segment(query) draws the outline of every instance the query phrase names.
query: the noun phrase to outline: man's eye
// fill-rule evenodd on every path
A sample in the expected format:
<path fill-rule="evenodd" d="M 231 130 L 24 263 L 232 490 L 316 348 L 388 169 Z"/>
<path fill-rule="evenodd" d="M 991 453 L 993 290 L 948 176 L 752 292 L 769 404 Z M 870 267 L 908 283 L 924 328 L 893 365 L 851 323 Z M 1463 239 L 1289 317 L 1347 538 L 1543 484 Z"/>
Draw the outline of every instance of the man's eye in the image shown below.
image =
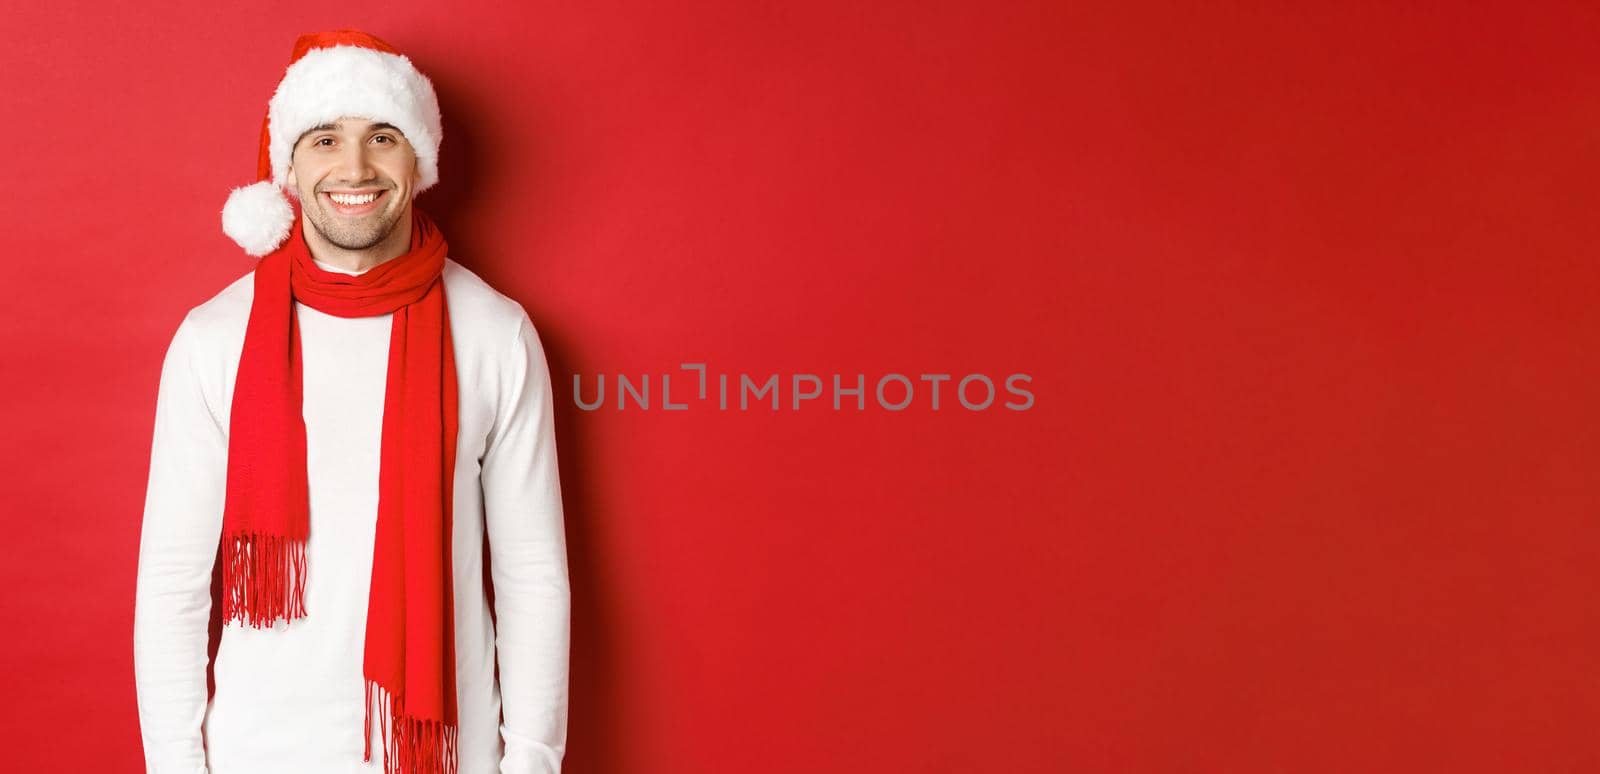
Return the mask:
<path fill-rule="evenodd" d="M 324 143 L 325 141 L 331 143 L 333 139 L 324 137 L 326 138 L 320 138 L 316 140 L 315 144 L 320 145 Z"/>
<path fill-rule="evenodd" d="M 373 139 L 382 139 L 392 144 L 393 139 L 387 135 L 378 135 Z"/>

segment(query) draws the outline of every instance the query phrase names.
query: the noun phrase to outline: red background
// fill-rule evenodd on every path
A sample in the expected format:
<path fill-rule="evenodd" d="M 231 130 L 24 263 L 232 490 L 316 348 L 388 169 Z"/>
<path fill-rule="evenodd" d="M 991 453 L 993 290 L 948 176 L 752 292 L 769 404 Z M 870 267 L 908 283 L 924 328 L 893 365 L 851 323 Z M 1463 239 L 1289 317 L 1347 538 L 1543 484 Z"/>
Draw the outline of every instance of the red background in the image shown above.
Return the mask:
<path fill-rule="evenodd" d="M 226 190 L 250 181 L 263 109 L 299 32 L 358 25 L 401 47 L 439 86 L 445 120 L 441 186 L 418 199 L 443 225 L 457 259 L 524 304 L 540 329 L 554 373 L 575 602 L 569 772 L 1568 771 L 1600 769 L 1600 617 L 1596 617 L 1600 436 L 1595 183 L 1600 131 L 1596 11 L 1572 5 L 1474 4 L 1450 10 L 1336 3 L 1294 9 L 958 2 L 389 4 L 381 15 L 317 3 L 5 4 L 0 85 L 4 252 L 4 630 L 6 770 L 142 771 L 130 654 L 133 580 L 161 353 L 184 313 L 252 266 L 219 230 Z M 929 408 L 832 412 L 826 396 L 801 410 L 577 411 L 571 375 L 666 373 L 688 360 L 734 375 L 937 373 L 1031 374 L 1031 410 Z"/>

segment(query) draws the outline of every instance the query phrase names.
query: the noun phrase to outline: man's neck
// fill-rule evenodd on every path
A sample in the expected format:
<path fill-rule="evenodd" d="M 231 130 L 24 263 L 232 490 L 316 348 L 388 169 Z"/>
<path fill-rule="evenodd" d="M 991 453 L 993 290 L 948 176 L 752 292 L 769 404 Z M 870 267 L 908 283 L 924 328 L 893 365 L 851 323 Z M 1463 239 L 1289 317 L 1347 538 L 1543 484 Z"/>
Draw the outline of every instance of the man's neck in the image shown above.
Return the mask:
<path fill-rule="evenodd" d="M 410 249 L 411 235 L 411 218 L 407 212 L 400 219 L 393 231 L 381 242 L 369 248 L 357 250 L 343 248 L 330 242 L 302 215 L 301 225 L 309 251 L 314 259 L 351 272 L 363 272 L 404 254 Z"/>

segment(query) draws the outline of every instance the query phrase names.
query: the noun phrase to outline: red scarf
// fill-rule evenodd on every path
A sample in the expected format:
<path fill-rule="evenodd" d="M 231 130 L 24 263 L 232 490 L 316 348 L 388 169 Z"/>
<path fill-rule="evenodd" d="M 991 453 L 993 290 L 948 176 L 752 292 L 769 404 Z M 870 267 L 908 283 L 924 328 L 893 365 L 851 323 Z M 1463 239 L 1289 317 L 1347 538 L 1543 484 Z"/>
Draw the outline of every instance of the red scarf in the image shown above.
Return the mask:
<path fill-rule="evenodd" d="M 348 318 L 393 314 L 382 425 L 379 490 L 363 668 L 366 684 L 365 761 L 371 761 L 371 718 L 374 700 L 379 702 L 385 741 L 385 771 L 391 774 L 455 773 L 457 720 L 454 652 L 451 530 L 457 426 L 457 385 L 442 274 L 448 244 L 431 219 L 413 206 L 410 250 L 357 276 L 317 268 L 307 248 L 298 211 L 289 237 L 281 247 L 259 260 L 254 275 L 254 292 L 232 404 L 222 541 L 224 569 L 223 617 L 261 627 L 306 616 L 304 598 L 309 512 L 300 338 L 294 300 L 328 314 Z"/>

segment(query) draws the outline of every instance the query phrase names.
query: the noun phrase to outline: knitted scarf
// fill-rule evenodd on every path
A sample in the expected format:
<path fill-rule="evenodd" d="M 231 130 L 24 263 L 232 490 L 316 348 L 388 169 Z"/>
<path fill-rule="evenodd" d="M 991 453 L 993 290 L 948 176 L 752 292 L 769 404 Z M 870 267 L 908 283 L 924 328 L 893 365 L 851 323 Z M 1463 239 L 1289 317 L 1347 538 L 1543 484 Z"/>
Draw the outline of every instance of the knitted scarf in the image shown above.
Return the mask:
<path fill-rule="evenodd" d="M 222 540 L 224 621 L 238 620 L 258 628 L 305 617 L 306 546 L 309 530 L 306 430 L 302 413 L 302 361 L 294 300 L 335 317 L 364 317 L 393 313 L 382 423 L 379 490 L 363 664 L 366 694 L 365 761 L 371 761 L 371 719 L 374 702 L 379 703 L 386 774 L 453 774 L 456 770 L 457 710 L 455 684 L 451 530 L 457 426 L 457 382 L 442 277 L 447 243 L 431 219 L 413 206 L 410 250 L 357 276 L 328 271 L 314 265 L 297 215 L 285 244 L 259 260 L 254 273 L 254 291 L 232 403 Z"/>

